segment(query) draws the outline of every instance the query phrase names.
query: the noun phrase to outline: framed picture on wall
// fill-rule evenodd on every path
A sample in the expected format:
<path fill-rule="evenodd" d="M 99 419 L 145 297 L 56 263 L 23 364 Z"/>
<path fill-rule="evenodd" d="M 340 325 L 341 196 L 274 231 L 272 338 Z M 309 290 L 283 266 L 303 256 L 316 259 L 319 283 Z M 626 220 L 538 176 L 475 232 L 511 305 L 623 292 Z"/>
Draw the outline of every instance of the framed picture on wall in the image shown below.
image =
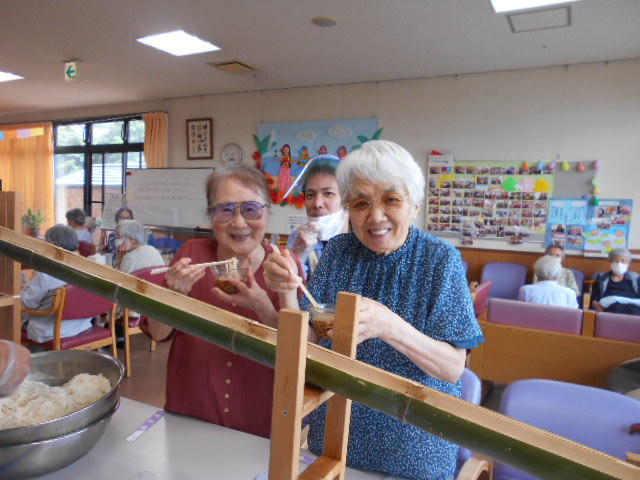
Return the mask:
<path fill-rule="evenodd" d="M 190 119 L 186 120 L 187 143 L 187 158 L 190 160 L 209 159 L 213 159 L 213 134 L 212 129 L 213 123 L 211 118 L 202 118 L 198 119 Z"/>

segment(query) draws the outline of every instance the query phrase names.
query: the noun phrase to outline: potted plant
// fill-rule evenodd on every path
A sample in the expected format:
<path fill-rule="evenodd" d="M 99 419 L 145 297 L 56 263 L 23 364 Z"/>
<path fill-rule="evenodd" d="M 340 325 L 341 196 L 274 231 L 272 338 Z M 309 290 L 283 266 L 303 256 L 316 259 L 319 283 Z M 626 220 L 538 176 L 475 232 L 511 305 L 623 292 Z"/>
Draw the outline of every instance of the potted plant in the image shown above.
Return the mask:
<path fill-rule="evenodd" d="M 35 237 L 39 237 L 39 229 L 42 224 L 47 220 L 47 217 L 38 209 L 35 213 L 30 207 L 27 212 L 22 217 L 22 221 L 23 225 L 27 227 L 27 233 Z"/>

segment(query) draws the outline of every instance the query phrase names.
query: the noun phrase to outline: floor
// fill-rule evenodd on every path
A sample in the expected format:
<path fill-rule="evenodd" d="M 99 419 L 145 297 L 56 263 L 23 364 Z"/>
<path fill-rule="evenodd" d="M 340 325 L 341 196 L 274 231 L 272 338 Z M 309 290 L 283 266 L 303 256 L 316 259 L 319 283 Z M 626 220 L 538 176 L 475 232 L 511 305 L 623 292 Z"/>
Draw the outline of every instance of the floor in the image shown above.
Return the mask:
<path fill-rule="evenodd" d="M 170 343 L 158 343 L 154 352 L 149 351 L 150 341 L 146 336 L 140 334 L 131 336 L 131 363 L 132 377 L 123 379 L 120 389 L 121 396 L 163 408 L 165 399 L 166 365 L 169 351 Z M 118 349 L 118 358 L 124 363 L 124 349 Z"/>
<path fill-rule="evenodd" d="M 123 379 L 120 390 L 122 396 L 162 408 L 164 405 L 165 395 L 166 365 L 170 344 L 166 343 L 157 344 L 156 352 L 149 352 L 149 340 L 143 335 L 135 335 L 131 337 L 132 365 L 133 377 Z M 492 385 L 484 381 L 482 387 L 483 392 L 482 405 L 493 410 L 497 410 L 502 392 L 505 385 L 496 384 Z M 124 349 L 118 349 L 118 358 L 124 362 Z"/>

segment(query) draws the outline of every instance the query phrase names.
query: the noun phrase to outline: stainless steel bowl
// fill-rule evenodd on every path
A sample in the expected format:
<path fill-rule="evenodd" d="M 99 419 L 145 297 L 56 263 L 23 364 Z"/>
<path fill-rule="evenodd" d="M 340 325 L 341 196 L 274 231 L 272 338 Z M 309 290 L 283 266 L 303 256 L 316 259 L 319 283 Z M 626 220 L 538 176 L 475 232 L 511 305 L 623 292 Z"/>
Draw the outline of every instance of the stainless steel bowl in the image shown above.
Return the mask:
<path fill-rule="evenodd" d="M 47 440 L 0 448 L 0 480 L 18 480 L 27 479 L 43 475 L 60 469 L 69 465 L 88 453 L 103 435 L 111 419 L 112 415 L 120 404 L 116 403 L 108 413 L 80 430 Z"/>
<path fill-rule="evenodd" d="M 83 429 L 112 412 L 119 399 L 119 386 L 124 374 L 123 366 L 118 360 L 108 355 L 92 351 L 73 351 L 50 351 L 32 354 L 32 368 L 28 378 L 46 383 L 52 386 L 58 386 L 68 382 L 71 378 L 80 373 L 103 374 L 111 383 L 111 391 L 100 399 L 78 411 L 57 419 L 31 426 L 0 430 L 0 464 L 4 464 L 3 457 L 7 446 L 23 445 L 50 439 L 57 439 L 63 436 Z"/>

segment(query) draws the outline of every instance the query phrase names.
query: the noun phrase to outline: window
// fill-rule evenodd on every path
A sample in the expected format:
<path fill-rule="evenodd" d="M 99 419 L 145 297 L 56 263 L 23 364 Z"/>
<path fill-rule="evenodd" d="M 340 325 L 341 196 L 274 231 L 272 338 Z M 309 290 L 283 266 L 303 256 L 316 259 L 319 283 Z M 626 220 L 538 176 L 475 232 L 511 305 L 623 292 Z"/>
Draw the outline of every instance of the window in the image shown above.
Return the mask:
<path fill-rule="evenodd" d="M 116 118 L 88 119 L 54 123 L 55 210 L 56 222 L 66 223 L 65 214 L 67 210 L 77 207 L 83 207 L 89 217 L 101 217 L 106 198 L 111 194 L 125 194 L 126 185 L 124 181 L 127 169 L 137 169 L 146 168 L 144 156 L 145 125 L 140 115 Z"/>

